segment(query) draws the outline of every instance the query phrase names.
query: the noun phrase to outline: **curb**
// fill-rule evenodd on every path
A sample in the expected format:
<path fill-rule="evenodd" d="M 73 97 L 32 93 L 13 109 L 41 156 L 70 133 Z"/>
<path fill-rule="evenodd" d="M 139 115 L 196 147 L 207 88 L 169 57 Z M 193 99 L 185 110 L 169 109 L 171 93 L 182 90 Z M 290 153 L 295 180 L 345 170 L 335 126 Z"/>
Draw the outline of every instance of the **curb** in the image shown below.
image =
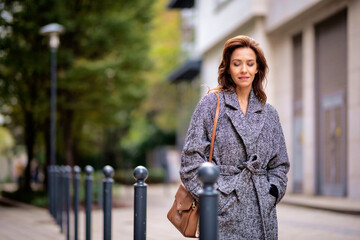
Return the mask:
<path fill-rule="evenodd" d="M 285 196 L 281 203 L 282 204 L 286 205 L 302 207 L 310 209 L 314 209 L 333 212 L 343 214 L 359 216 L 360 214 L 360 200 L 355 200 L 344 198 L 340 198 L 324 196 L 309 196 L 300 194 L 296 195 L 290 194 Z"/>

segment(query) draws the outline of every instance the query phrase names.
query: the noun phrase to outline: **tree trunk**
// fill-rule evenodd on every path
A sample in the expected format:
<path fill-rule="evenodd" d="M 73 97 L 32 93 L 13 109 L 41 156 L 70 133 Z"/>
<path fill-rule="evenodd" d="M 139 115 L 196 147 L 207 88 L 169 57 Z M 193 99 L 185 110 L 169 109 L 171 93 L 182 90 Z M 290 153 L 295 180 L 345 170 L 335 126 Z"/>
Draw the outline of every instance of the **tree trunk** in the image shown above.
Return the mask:
<path fill-rule="evenodd" d="M 35 124 L 34 117 L 32 113 L 26 110 L 25 115 L 25 141 L 27 154 L 28 162 L 27 160 L 27 165 L 25 169 L 25 173 L 24 184 L 22 187 L 27 191 L 31 191 L 31 171 L 30 167 L 31 165 L 31 161 L 33 158 L 34 153 L 35 137 L 36 133 L 35 128 Z"/>

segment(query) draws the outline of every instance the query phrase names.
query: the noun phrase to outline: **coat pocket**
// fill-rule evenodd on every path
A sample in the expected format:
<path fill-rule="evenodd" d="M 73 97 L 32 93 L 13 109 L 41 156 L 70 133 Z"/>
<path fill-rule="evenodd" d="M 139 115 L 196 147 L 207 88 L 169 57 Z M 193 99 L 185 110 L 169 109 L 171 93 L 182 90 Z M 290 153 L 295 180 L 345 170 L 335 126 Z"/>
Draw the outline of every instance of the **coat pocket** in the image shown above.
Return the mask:
<path fill-rule="evenodd" d="M 237 199 L 235 192 L 233 192 L 229 194 L 224 194 L 220 192 L 219 196 L 218 213 L 219 216 L 224 215 L 231 210 L 232 206 L 236 203 Z"/>
<path fill-rule="evenodd" d="M 269 194 L 269 200 L 270 198 L 269 203 L 269 210 L 271 211 L 276 205 L 276 197 L 275 197 L 269 193 L 268 196 Z"/>
<path fill-rule="evenodd" d="M 266 203 L 266 205 L 265 205 L 268 211 L 271 212 L 271 211 L 276 205 L 276 197 L 270 194 L 270 188 L 271 186 L 267 178 L 264 178 L 264 180 L 263 197 Z"/>
<path fill-rule="evenodd" d="M 236 175 L 231 176 L 221 175 L 220 176 L 218 179 L 217 186 L 218 184 L 218 190 L 226 195 L 228 195 L 233 192 L 236 188 L 238 180 Z"/>

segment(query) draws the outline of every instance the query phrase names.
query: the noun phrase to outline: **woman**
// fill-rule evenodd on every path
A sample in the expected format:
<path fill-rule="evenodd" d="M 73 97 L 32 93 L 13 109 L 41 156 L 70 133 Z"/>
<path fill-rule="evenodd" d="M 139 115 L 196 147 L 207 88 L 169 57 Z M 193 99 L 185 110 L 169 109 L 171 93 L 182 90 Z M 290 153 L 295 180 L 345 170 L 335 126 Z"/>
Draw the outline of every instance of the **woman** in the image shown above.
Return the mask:
<path fill-rule="evenodd" d="M 265 102 L 267 98 L 263 88 L 263 83 L 268 69 L 265 57 L 262 51 L 254 40 L 246 36 L 238 36 L 228 40 L 225 44 L 221 63 L 218 72 L 218 86 L 215 90 L 220 97 L 220 112 L 217 127 L 213 155 L 213 161 L 220 170 L 220 175 L 215 186 L 219 193 L 218 221 L 219 225 L 219 239 L 277 239 L 277 225 L 276 206 L 285 194 L 289 164 L 285 142 L 277 111 L 270 105 Z M 195 110 L 187 134 L 181 158 L 181 166 L 180 173 L 182 182 L 190 193 L 197 199 L 201 184 L 197 178 L 197 168 L 208 159 L 217 98 L 213 92 L 202 97 Z"/>

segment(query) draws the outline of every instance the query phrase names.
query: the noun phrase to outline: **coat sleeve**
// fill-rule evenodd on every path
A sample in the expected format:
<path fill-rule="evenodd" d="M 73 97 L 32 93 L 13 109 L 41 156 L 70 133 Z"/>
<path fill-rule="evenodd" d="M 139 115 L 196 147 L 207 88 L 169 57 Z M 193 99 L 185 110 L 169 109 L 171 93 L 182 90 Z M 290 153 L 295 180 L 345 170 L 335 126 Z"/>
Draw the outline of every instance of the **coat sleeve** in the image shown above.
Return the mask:
<path fill-rule="evenodd" d="M 215 94 L 207 94 L 199 102 L 193 114 L 186 136 L 184 145 L 181 156 L 180 178 L 186 188 L 197 201 L 198 199 L 198 193 L 202 186 L 197 177 L 197 171 L 201 164 L 208 160 L 211 142 L 209 135 L 212 131 L 214 115 L 216 106 L 216 98 Z M 213 106 L 214 111 L 213 112 L 211 106 Z"/>
<path fill-rule="evenodd" d="M 273 156 L 270 160 L 267 167 L 268 175 L 269 182 L 277 187 L 278 193 L 277 203 L 279 203 L 282 198 L 285 194 L 288 180 L 286 176 L 289 170 L 290 166 L 283 131 L 280 122 L 278 114 L 275 109 L 276 132 L 274 140 L 275 142 L 275 146 Z"/>

